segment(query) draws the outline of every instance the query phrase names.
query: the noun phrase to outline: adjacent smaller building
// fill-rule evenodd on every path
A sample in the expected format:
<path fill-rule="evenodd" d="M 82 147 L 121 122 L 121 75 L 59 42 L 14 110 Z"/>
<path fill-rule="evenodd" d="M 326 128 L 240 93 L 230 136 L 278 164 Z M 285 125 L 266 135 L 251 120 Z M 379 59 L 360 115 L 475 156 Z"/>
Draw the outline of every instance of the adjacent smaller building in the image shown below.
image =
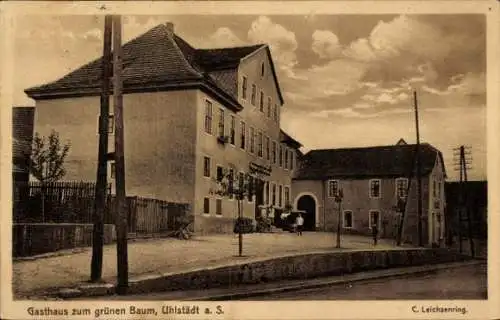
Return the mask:
<path fill-rule="evenodd" d="M 12 171 L 13 219 L 17 220 L 21 214 L 20 209 L 21 199 L 26 196 L 21 193 L 29 191 L 25 188 L 21 187 L 28 183 L 30 174 L 30 159 L 33 137 L 34 107 L 12 107 Z"/>
<path fill-rule="evenodd" d="M 456 241 L 459 236 L 459 210 L 462 207 L 468 210 L 471 218 L 471 230 L 474 239 L 487 240 L 487 219 L 488 200 L 487 181 L 469 181 L 461 183 L 457 181 L 445 183 L 445 192 L 447 200 L 446 213 L 447 226 L 446 233 L 449 243 Z M 466 220 L 462 224 L 462 237 L 468 237 L 468 226 Z M 465 209 L 462 214 L 464 219 L 466 218 Z"/>
<path fill-rule="evenodd" d="M 305 227 L 310 230 L 336 230 L 339 213 L 339 203 L 334 200 L 342 189 L 343 195 L 340 211 L 341 225 L 344 233 L 371 234 L 372 224 L 377 223 L 381 237 L 396 238 L 401 215 L 397 207 L 407 199 L 406 211 L 404 221 L 403 242 L 418 244 L 417 180 L 413 178 L 408 189 L 412 169 L 414 178 L 417 173 L 413 165 L 416 153 L 416 145 L 409 145 L 400 140 L 397 145 L 357 148 L 313 150 L 302 156 L 300 167 L 293 180 L 292 189 L 295 209 L 307 211 Z M 446 176 L 442 153 L 429 144 L 424 143 L 419 147 L 422 188 L 422 225 L 423 243 L 427 245 L 444 245 L 445 226 L 444 211 L 445 204 L 444 183 Z"/>
<path fill-rule="evenodd" d="M 12 136 L 13 140 L 12 143 L 13 147 L 12 152 L 12 160 L 13 168 L 12 166 L 13 182 L 28 182 L 29 178 L 29 167 L 31 148 L 33 137 L 34 107 L 14 107 L 12 110 Z"/>

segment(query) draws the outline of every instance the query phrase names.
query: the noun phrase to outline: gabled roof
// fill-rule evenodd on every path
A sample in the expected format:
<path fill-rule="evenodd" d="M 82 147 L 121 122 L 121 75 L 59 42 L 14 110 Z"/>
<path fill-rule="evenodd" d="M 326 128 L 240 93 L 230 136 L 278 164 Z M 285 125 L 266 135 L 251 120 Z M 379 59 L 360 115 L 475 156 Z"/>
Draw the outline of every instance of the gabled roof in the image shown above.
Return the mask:
<path fill-rule="evenodd" d="M 302 147 L 302 144 L 293 138 L 285 132 L 282 130 L 280 130 L 280 134 L 279 136 L 280 142 L 282 142 L 286 144 L 295 149 L 300 149 L 298 148 Z"/>
<path fill-rule="evenodd" d="M 230 103 L 233 107 L 239 110 L 243 107 L 238 103 L 238 79 L 237 75 L 239 63 L 243 58 L 265 46 L 264 44 L 231 48 L 209 49 L 196 49 L 174 33 L 169 24 L 161 24 L 123 45 L 123 82 L 124 92 L 153 91 L 197 87 L 216 94 L 218 98 Z M 24 90 L 32 99 L 52 99 L 71 96 L 98 95 L 101 85 L 102 57 L 83 66 L 61 78 L 53 82 Z"/>
<path fill-rule="evenodd" d="M 383 146 L 359 148 L 329 149 L 310 151 L 303 156 L 300 168 L 297 173 L 295 179 L 300 180 L 321 180 L 333 178 L 404 177 L 408 177 L 412 166 L 416 148 L 416 145 L 393 145 L 391 146 Z M 429 175 L 434 167 L 436 159 L 439 155 L 444 170 L 441 152 L 427 143 L 420 144 L 421 172 L 423 176 Z"/>

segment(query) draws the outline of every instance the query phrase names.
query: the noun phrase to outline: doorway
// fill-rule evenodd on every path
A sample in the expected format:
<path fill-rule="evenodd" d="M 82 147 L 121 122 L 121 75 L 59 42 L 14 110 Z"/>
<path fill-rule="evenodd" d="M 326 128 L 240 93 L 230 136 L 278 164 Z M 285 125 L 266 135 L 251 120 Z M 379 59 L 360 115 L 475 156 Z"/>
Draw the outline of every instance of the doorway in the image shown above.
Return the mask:
<path fill-rule="evenodd" d="M 297 205 L 297 209 L 303 211 L 307 212 L 306 213 L 304 217 L 304 230 L 307 231 L 314 231 L 316 227 L 316 203 L 313 197 L 309 195 L 302 195 L 298 200 Z"/>

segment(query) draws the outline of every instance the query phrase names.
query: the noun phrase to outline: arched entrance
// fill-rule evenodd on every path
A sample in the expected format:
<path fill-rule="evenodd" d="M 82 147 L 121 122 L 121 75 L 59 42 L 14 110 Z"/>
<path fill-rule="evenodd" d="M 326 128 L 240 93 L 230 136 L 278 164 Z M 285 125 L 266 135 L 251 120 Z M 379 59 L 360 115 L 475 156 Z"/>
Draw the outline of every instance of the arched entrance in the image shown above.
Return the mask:
<path fill-rule="evenodd" d="M 298 199 L 297 204 L 297 210 L 302 210 L 306 212 L 306 213 L 304 217 L 304 230 L 309 231 L 314 231 L 316 226 L 316 204 L 315 200 L 312 196 L 308 195 L 303 195 Z"/>

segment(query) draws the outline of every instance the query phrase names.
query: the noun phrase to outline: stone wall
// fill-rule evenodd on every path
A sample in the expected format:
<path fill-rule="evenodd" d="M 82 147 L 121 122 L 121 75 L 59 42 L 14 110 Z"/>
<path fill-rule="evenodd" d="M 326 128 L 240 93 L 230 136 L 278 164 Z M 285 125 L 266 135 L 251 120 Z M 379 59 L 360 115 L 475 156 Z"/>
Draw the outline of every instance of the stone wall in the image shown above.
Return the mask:
<path fill-rule="evenodd" d="M 13 224 L 13 244 L 12 253 L 13 257 L 29 256 L 73 248 L 91 246 L 92 244 L 92 236 L 93 224 L 81 224 L 63 223 L 59 224 L 47 223 L 22 223 L 20 224 Z M 111 224 L 104 224 L 104 244 L 109 244 L 116 240 L 115 226 Z"/>
<path fill-rule="evenodd" d="M 143 278 L 131 281 L 129 290 L 131 294 L 148 292 L 226 287 L 244 284 L 251 284 L 288 279 L 308 279 L 316 277 L 340 275 L 348 273 L 378 269 L 452 262 L 467 259 L 452 250 L 438 248 L 436 249 L 423 249 L 337 252 L 315 253 L 262 260 L 257 262 L 241 263 L 231 266 L 205 269 L 179 274 L 166 274 L 162 277 Z"/>

